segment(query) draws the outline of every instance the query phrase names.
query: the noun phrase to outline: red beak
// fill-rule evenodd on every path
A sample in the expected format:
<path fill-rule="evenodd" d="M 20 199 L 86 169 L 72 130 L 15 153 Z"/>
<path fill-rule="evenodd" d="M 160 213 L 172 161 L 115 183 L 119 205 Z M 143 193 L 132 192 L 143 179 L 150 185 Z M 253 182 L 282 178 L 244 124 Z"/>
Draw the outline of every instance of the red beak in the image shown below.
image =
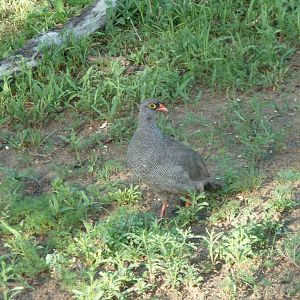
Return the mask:
<path fill-rule="evenodd" d="M 166 106 L 161 103 L 159 103 L 159 108 L 156 109 L 156 111 L 163 112 L 168 112 L 168 109 L 165 107 Z"/>

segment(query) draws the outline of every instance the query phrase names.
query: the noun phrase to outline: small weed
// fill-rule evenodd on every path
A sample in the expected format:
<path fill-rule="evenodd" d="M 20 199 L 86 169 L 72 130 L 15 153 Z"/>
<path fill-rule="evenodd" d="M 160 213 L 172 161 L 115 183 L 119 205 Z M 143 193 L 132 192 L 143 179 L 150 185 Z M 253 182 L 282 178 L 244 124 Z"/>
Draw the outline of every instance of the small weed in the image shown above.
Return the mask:
<path fill-rule="evenodd" d="M 200 211 L 209 206 L 209 204 L 205 201 L 206 197 L 204 193 L 197 194 L 196 192 L 190 192 L 187 198 L 181 197 L 181 201 L 185 202 L 184 203 L 188 202 L 190 203 L 190 207 L 181 208 L 177 211 L 177 215 L 174 219 L 174 223 L 178 226 L 182 226 L 183 227 L 193 222 L 197 221 L 198 217 Z"/>
<path fill-rule="evenodd" d="M 235 264 L 238 268 L 250 258 L 255 257 L 262 250 L 273 244 L 275 240 L 276 236 L 280 235 L 282 226 L 278 223 L 273 221 L 264 221 L 260 223 L 258 222 L 253 222 L 249 224 L 245 225 L 240 225 L 230 230 L 228 234 L 222 236 L 216 249 L 219 256 L 223 259 L 229 264 Z"/>
<path fill-rule="evenodd" d="M 262 159 L 266 157 L 275 146 L 276 142 L 281 141 L 283 133 L 274 132 L 270 122 L 264 112 L 267 106 L 263 101 L 259 101 L 255 98 L 252 98 L 249 106 L 244 102 L 239 99 L 232 102 L 228 107 L 227 116 L 226 115 L 227 120 L 224 128 L 230 131 L 236 142 L 242 144 L 241 153 L 244 157 L 250 166 Z"/>
<path fill-rule="evenodd" d="M 295 206 L 295 202 L 293 196 L 292 187 L 288 185 L 283 185 L 277 184 L 273 192 L 272 198 L 268 201 L 268 205 L 267 206 L 270 210 L 270 214 L 275 213 L 282 213 L 290 210 Z"/>
<path fill-rule="evenodd" d="M 111 176 L 121 171 L 123 168 L 122 164 L 120 162 L 112 160 L 109 160 L 104 163 L 103 167 L 98 174 L 99 179 L 105 181 L 109 180 Z"/>
<path fill-rule="evenodd" d="M 45 258 L 45 262 L 48 267 L 51 271 L 51 276 L 57 280 L 63 280 L 64 278 L 64 269 L 66 264 L 70 263 L 64 256 L 54 251 L 54 253 L 48 254 L 47 254 Z"/>
<path fill-rule="evenodd" d="M 123 139 L 128 139 L 132 133 L 130 129 L 129 131 L 128 128 L 133 128 L 135 123 L 135 121 L 133 118 L 127 119 L 129 118 L 118 118 L 120 119 L 116 119 L 113 123 L 109 125 L 108 130 L 108 134 L 109 138 L 116 142 L 121 141 L 125 140 Z"/>
<path fill-rule="evenodd" d="M 237 216 L 240 212 L 241 203 L 237 200 L 232 200 L 228 199 L 220 208 L 219 206 L 215 209 L 213 211 L 210 217 L 209 216 L 209 221 L 213 223 L 214 224 L 220 221 L 228 223 L 232 223 Z"/>
<path fill-rule="evenodd" d="M 237 165 L 233 160 L 229 158 L 223 157 L 220 163 L 220 169 L 223 170 L 226 183 L 225 187 L 226 192 L 240 192 L 251 191 L 261 185 L 262 181 L 263 181 L 264 175 L 263 171 L 259 169 L 252 164 L 251 165 L 242 167 Z"/>
<path fill-rule="evenodd" d="M 230 264 L 234 263 L 238 266 L 241 266 L 243 262 L 247 261 L 248 257 L 253 257 L 254 253 L 252 246 L 254 244 L 258 241 L 257 237 L 253 234 L 249 234 L 245 228 L 241 227 L 237 227 L 237 228 L 231 231 L 228 235 L 223 235 L 221 243 L 219 249 L 220 253 L 220 257 L 226 261 L 226 263 Z"/>
<path fill-rule="evenodd" d="M 300 232 L 295 232 L 297 233 L 288 233 L 287 235 L 281 243 L 281 244 L 278 249 L 279 249 L 280 254 L 291 262 L 295 267 L 300 268 Z"/>
<path fill-rule="evenodd" d="M 300 171 L 294 170 L 283 170 L 285 171 L 280 171 L 277 175 L 277 177 L 279 181 L 284 183 L 289 182 L 295 182 L 300 181 Z"/>
<path fill-rule="evenodd" d="M 132 185 L 128 188 L 123 189 L 118 189 L 116 192 L 110 193 L 110 197 L 115 200 L 118 204 L 123 205 L 134 204 L 138 203 L 141 199 L 142 194 L 140 190 L 139 191 L 139 186 L 132 186 Z"/>
<path fill-rule="evenodd" d="M 12 169 L 4 168 L 0 168 L 0 174 L 5 178 L 1 180 L 0 185 L 0 192 L 2 196 L 1 197 L 0 206 L 1 214 L 7 212 L 12 204 L 20 198 L 19 192 L 22 187 L 22 183 L 20 179 L 24 175 L 25 177 L 25 174 L 21 174 Z"/>
<path fill-rule="evenodd" d="M 21 131 L 18 131 L 16 135 L 12 135 L 6 136 L 4 135 L 0 136 L 0 138 L 4 140 L 9 146 L 18 150 L 32 149 L 36 150 L 44 144 L 48 137 L 48 136 L 44 138 L 41 133 L 38 129 L 34 129 L 30 128 L 29 129 L 25 129 Z"/>
<path fill-rule="evenodd" d="M 72 127 L 69 137 L 67 137 L 60 135 L 59 137 L 64 141 L 70 145 L 70 149 L 74 151 L 76 156 L 76 158 L 79 162 L 81 160 L 80 157 L 80 151 L 82 148 L 82 144 L 83 137 L 77 137 L 77 136 L 73 128 Z"/>
<path fill-rule="evenodd" d="M 0 227 L 3 231 L 11 233 L 14 237 L 8 242 L 4 246 L 9 249 L 14 257 L 17 258 L 15 266 L 15 272 L 19 274 L 25 275 L 31 277 L 47 269 L 43 258 L 42 257 L 41 253 L 43 249 L 38 244 L 33 237 L 24 236 L 18 231 L 7 224 L 6 222 L 2 221 Z"/>
<path fill-rule="evenodd" d="M 230 272 L 224 279 L 221 284 L 221 287 L 229 297 L 227 298 L 231 300 L 236 299 L 238 290 L 237 282 L 236 281 L 233 272 Z"/>
<path fill-rule="evenodd" d="M 230 295 L 229 299 L 236 299 L 239 294 L 239 289 L 245 290 L 245 289 L 254 294 L 254 295 L 257 293 L 258 289 L 258 284 L 255 272 L 257 268 L 253 263 L 251 266 L 245 269 L 239 268 L 235 270 L 236 269 L 231 269 L 227 276 L 225 278 L 222 284 L 222 289 L 227 293 Z M 251 264 L 251 260 L 249 261 L 245 261 L 246 265 L 250 265 Z"/>
<path fill-rule="evenodd" d="M 93 153 L 89 159 L 88 160 L 88 168 L 87 166 L 88 173 L 92 174 L 94 177 L 98 173 L 100 169 L 99 162 L 98 163 L 99 158 Z"/>
<path fill-rule="evenodd" d="M 212 264 L 215 265 L 218 261 L 219 257 L 219 253 L 218 248 L 220 244 L 220 238 L 222 237 L 223 233 L 215 233 L 214 230 L 210 231 L 206 229 L 207 236 L 201 235 L 203 236 L 199 236 L 204 240 L 205 245 L 209 252 L 210 259 Z"/>
<path fill-rule="evenodd" d="M 254 274 L 255 269 L 253 265 L 250 269 L 251 270 L 246 270 L 238 269 L 234 274 L 237 285 L 241 286 L 244 288 L 250 289 L 252 292 L 256 293 L 258 288 L 257 279 L 255 275 Z"/>
<path fill-rule="evenodd" d="M 84 191 L 77 190 L 76 188 L 71 188 L 67 186 L 60 179 L 56 179 L 53 181 L 53 185 L 54 191 L 52 197 L 49 201 L 50 210 L 53 216 L 62 222 L 66 222 L 70 224 L 80 221 L 82 218 L 86 218 L 88 210 L 96 203 L 92 199 L 88 197 Z"/>
<path fill-rule="evenodd" d="M 2 295 L 4 300 L 11 300 L 13 299 L 24 290 L 24 285 L 15 286 L 11 286 L 10 282 L 23 281 L 22 277 L 17 274 L 16 273 L 16 265 L 14 261 L 13 260 L 9 262 L 9 265 L 5 260 L 3 256 L 0 260 L 0 291 Z"/>

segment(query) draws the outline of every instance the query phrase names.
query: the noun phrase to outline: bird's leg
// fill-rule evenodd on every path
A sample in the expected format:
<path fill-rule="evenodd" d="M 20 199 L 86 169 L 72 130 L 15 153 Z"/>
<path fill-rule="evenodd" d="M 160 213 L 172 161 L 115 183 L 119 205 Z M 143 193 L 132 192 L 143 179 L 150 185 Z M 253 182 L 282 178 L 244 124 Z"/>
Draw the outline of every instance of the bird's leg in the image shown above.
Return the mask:
<path fill-rule="evenodd" d="M 163 218 L 165 216 L 166 210 L 168 206 L 168 203 L 166 202 L 165 201 L 162 205 L 160 213 L 160 218 Z"/>
<path fill-rule="evenodd" d="M 161 219 L 165 216 L 166 210 L 169 205 L 168 202 L 168 198 L 170 197 L 164 197 L 164 199 L 161 209 L 160 213 L 160 217 Z"/>
<path fill-rule="evenodd" d="M 188 199 L 191 197 L 185 196 L 187 197 L 183 197 L 180 193 L 179 196 L 180 198 L 184 203 L 181 204 L 183 205 L 184 204 L 185 207 L 190 207 L 191 205 L 191 201 Z"/>
<path fill-rule="evenodd" d="M 196 187 L 197 192 L 204 192 L 204 187 L 207 181 L 206 180 L 202 180 L 202 181 L 197 182 Z"/>
<path fill-rule="evenodd" d="M 188 199 L 186 199 L 185 204 L 186 209 L 187 208 L 191 206 L 192 204 L 190 200 Z"/>

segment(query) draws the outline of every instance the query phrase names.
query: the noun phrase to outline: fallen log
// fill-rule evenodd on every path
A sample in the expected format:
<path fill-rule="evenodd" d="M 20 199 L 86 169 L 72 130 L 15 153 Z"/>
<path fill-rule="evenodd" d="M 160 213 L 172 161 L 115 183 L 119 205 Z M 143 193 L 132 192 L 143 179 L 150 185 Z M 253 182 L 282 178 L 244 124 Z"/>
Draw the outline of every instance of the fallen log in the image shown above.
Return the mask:
<path fill-rule="evenodd" d="M 9 78 L 23 69 L 24 65 L 28 67 L 33 67 L 37 66 L 38 62 L 43 59 L 43 53 L 44 49 L 50 49 L 53 45 L 58 46 L 62 45 L 65 42 L 71 37 L 78 38 L 88 35 L 104 27 L 106 20 L 106 12 L 109 7 L 114 7 L 118 0 L 111 0 L 110 2 L 106 0 L 96 0 L 94 4 L 88 7 L 78 16 L 70 18 L 61 29 L 56 28 L 52 29 L 29 40 L 24 47 L 15 52 L 9 57 L 0 61 L 0 80 L 2 80 L 5 76 Z"/>

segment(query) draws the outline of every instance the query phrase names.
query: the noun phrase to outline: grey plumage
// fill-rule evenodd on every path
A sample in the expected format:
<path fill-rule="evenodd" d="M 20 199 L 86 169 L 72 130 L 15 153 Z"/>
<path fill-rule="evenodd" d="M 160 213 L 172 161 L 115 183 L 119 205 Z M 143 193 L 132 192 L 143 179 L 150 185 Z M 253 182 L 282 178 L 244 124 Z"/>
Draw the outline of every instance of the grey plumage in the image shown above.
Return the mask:
<path fill-rule="evenodd" d="M 127 155 L 128 165 L 132 172 L 142 179 L 145 183 L 154 188 L 158 191 L 172 193 L 185 193 L 189 190 L 194 190 L 203 191 L 205 186 L 213 188 L 214 183 L 200 154 L 190 148 L 162 133 L 156 123 L 157 111 L 167 109 L 160 109 L 161 103 L 155 99 L 148 99 L 140 104 L 137 128 L 129 144 Z"/>

